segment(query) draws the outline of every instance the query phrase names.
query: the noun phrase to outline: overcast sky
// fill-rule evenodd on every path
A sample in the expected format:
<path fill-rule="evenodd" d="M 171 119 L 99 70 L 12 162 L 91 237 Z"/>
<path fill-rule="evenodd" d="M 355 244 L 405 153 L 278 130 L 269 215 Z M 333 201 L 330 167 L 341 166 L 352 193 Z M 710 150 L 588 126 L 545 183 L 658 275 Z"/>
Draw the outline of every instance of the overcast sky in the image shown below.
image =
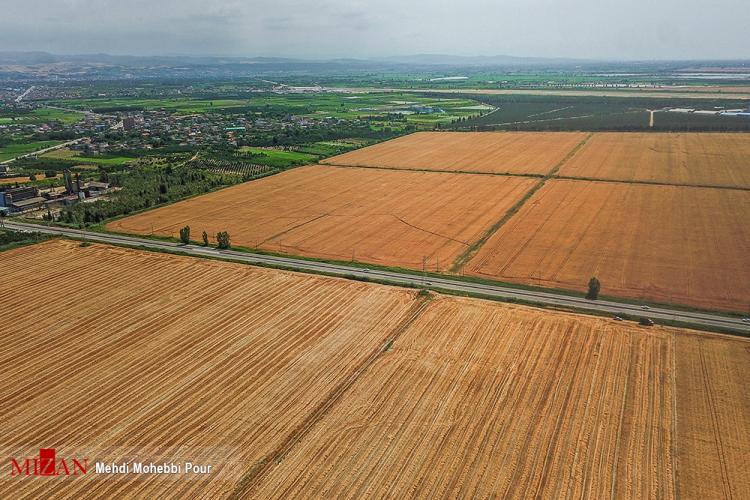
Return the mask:
<path fill-rule="evenodd" d="M 627 59 L 750 58 L 749 0 L 343 0 L 0 0 L 0 51 L 39 50 L 57 53 L 98 53 L 145 55 L 179 54 L 186 55 L 286 56 L 311 58 L 384 56 L 423 53 Z"/>

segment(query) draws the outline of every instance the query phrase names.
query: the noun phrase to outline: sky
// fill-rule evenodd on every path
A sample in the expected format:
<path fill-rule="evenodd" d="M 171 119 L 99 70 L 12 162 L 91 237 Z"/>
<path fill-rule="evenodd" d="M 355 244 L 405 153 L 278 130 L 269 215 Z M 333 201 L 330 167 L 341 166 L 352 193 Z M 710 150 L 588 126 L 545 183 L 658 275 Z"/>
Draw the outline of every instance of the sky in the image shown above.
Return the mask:
<path fill-rule="evenodd" d="M 320 59 L 344 57 L 362 58 L 418 54 L 499 55 L 622 60 L 683 59 L 750 59 L 750 33 L 747 0 L 369 0 L 0 0 L 0 51 L 45 51 L 60 54 L 177 55 L 274 56 Z"/>

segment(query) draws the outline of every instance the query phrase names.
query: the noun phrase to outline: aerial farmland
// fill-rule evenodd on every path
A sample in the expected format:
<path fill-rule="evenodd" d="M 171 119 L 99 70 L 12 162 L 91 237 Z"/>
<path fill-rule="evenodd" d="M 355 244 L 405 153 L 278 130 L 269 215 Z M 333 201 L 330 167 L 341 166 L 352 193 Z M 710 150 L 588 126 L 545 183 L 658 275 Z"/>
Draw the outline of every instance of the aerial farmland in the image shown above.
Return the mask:
<path fill-rule="evenodd" d="M 51 280 L 63 273 L 77 273 L 85 269 L 97 276 L 84 287 L 71 286 L 55 300 L 49 300 L 43 287 L 26 287 L 0 308 L 0 323 L 15 325 L 0 338 L 0 362 L 6 374 L 0 383 L 2 429 L 18 449 L 2 449 L 5 456 L 17 456 L 42 442 L 107 462 L 119 461 L 130 456 L 185 458 L 223 466 L 210 481 L 143 480 L 130 475 L 128 481 L 57 482 L 53 488 L 46 482 L 0 480 L 0 498 L 34 497 L 46 494 L 80 497 L 85 495 L 158 497 L 166 493 L 187 497 L 196 494 L 219 496 L 229 494 L 247 471 L 278 448 L 368 360 L 421 305 L 413 291 L 357 283 L 97 245 L 83 249 L 71 241 L 54 241 L 10 251 L 3 255 L 1 294 L 9 295 L 15 284 L 32 280 Z"/>
<path fill-rule="evenodd" d="M 629 181 L 638 181 L 682 185 L 715 186 L 750 189 L 750 134 L 736 133 L 600 133 L 594 135 L 559 171 L 560 176 Z"/>
<path fill-rule="evenodd" d="M 252 494 L 265 498 L 286 498 L 299 496 L 410 497 L 546 498 L 573 497 L 606 498 L 702 498 L 720 489 L 739 498 L 750 493 L 750 482 L 743 470 L 747 463 L 750 397 L 743 389 L 743 370 L 750 367 L 746 340 L 719 338 L 666 329 L 647 331 L 602 320 L 463 299 L 437 298 L 397 340 L 392 349 L 353 386 L 350 395 L 278 465 L 259 480 Z M 717 399 L 718 386 L 726 398 Z"/>
<path fill-rule="evenodd" d="M 75 2 L 4 0 L 0 25 L 0 499 L 298 500 L 750 500 L 750 35 L 746 0 L 715 2 L 621 2 L 601 8 L 591 2 L 385 2 L 273 2 L 247 1 Z"/>
<path fill-rule="evenodd" d="M 42 440 L 62 453 L 79 452 L 109 463 L 133 456 L 186 457 L 216 466 L 215 474 L 179 480 L 171 476 L 122 474 L 104 479 L 93 474 L 67 481 L 0 480 L 0 495 L 6 498 L 52 496 L 200 496 L 246 498 L 345 496 L 366 497 L 551 496 L 703 498 L 718 490 L 738 499 L 750 495 L 747 467 L 750 430 L 750 403 L 744 377 L 750 368 L 750 340 L 662 327 L 649 329 L 605 319 L 419 292 L 412 290 L 101 245 L 54 240 L 5 252 L 0 293 L 11 298 L 0 311 L 0 324 L 15 324 L 0 340 L 4 378 L 1 385 L 3 434 L 16 436 L 12 449 L 3 444 L 3 454 L 15 456 Z M 85 286 L 70 286 L 52 301 L 41 287 L 16 285 L 86 271 L 91 277 Z"/>
<path fill-rule="evenodd" d="M 229 231 L 236 246 L 277 253 L 479 277 L 486 280 L 582 292 L 593 275 L 603 283 L 603 293 L 612 297 L 741 313 L 750 307 L 750 233 L 745 222 L 750 214 L 750 196 L 745 158 L 750 142 L 745 134 L 516 133 L 512 132 L 457 133 L 421 132 L 326 159 L 326 165 L 308 166 L 111 222 L 106 229 L 119 232 L 177 237 L 180 227 L 190 226 L 194 234 Z"/>
<path fill-rule="evenodd" d="M 596 276 L 606 285 L 608 293 L 628 298 L 694 306 L 699 308 L 738 311 L 747 307 L 750 294 L 750 227 L 746 222 L 750 214 L 750 192 L 741 190 L 564 180 L 550 180 L 501 228 L 484 245 L 467 265 L 467 273 L 501 280 L 585 291 L 588 276 Z"/>
<path fill-rule="evenodd" d="M 437 133 L 423 132 L 413 134 L 324 160 L 323 163 L 335 165 L 358 166 L 421 170 L 431 170 L 544 175 L 559 163 L 578 145 L 586 138 L 588 134 L 577 132 L 549 133 L 504 132 L 496 133 Z"/>
<path fill-rule="evenodd" d="M 436 172 L 416 172 L 324 166 L 308 166 L 112 222 L 107 226 L 110 230 L 131 233 L 175 236 L 181 227 L 189 225 L 194 233 L 229 231 L 235 245 L 277 252 L 340 260 L 352 260 L 419 269 L 427 262 L 431 270 L 445 269 L 515 203 L 523 197 L 536 182 L 534 178 L 459 174 Z"/>

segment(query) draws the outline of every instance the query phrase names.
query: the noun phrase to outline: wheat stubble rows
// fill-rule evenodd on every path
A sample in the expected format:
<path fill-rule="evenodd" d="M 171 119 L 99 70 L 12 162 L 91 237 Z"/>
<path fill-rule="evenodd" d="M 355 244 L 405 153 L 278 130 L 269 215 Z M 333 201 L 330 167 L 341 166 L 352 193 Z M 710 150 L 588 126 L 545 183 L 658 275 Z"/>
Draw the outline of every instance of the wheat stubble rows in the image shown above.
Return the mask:
<path fill-rule="evenodd" d="M 735 499 L 750 495 L 750 483 L 740 470 L 748 465 L 748 399 L 739 370 L 749 367 L 748 342 L 727 339 L 707 340 L 705 336 L 664 329 L 648 331 L 608 321 L 460 299 L 441 298 L 402 336 L 391 353 L 353 388 L 353 393 L 254 492 L 260 497 L 285 498 L 296 496 L 463 498 L 674 498 L 680 490 L 685 498 L 718 498 L 725 487 Z M 696 377 L 678 357 L 684 349 L 696 349 L 738 367 L 727 369 L 715 364 Z M 716 424 L 725 443 L 721 449 L 711 431 Z M 705 383 L 723 387 L 715 393 L 694 385 Z"/>
<path fill-rule="evenodd" d="M 534 178 L 479 175 L 464 175 L 447 172 L 423 172 L 319 166 L 306 166 L 111 222 L 108 226 L 110 230 L 130 233 L 175 236 L 180 228 L 189 225 L 196 236 L 205 230 L 210 234 L 225 230 L 229 231 L 234 245 L 335 260 L 352 260 L 419 269 L 427 259 L 432 270 L 441 263 L 443 270 L 494 222 L 498 219 L 537 182 Z"/>
<path fill-rule="evenodd" d="M 220 467 L 216 475 L 199 480 L 88 476 L 71 481 L 0 481 L 0 496 L 8 498 L 50 496 L 78 498 L 98 495 L 200 497 L 242 496 L 250 498 L 331 497 L 513 497 L 671 498 L 748 497 L 747 467 L 750 402 L 744 380 L 750 366 L 750 341 L 659 327 L 650 330 L 609 320 L 436 295 L 427 303 L 410 290 L 97 245 L 81 248 L 74 242 L 54 241 L 2 254 L 0 367 L 6 375 L 0 382 L 0 410 L 3 454 L 26 457 L 41 447 L 56 447 L 63 453 L 86 453 L 94 460 L 112 459 L 124 453 L 142 458 L 200 455 Z M 59 283 L 61 293 L 50 295 L 43 285 Z"/>
<path fill-rule="evenodd" d="M 50 493 L 111 495 L 122 491 L 147 497 L 168 491 L 178 496 L 229 494 L 246 467 L 262 459 L 296 427 L 338 382 L 385 342 L 391 330 L 413 305 L 412 292 L 217 263 L 99 246 L 82 249 L 72 242 L 49 242 L 38 248 L 10 252 L 3 257 L 4 283 L 32 280 L 3 304 L 1 324 L 14 326 L 0 338 L 0 362 L 5 374 L 0 384 L 3 445 L 13 448 L 11 456 L 24 456 L 45 445 L 103 458 L 98 450 L 140 450 L 145 460 L 162 448 L 167 456 L 170 448 L 206 453 L 213 464 L 223 467 L 217 481 L 177 483 L 103 480 L 55 483 L 51 493 L 49 483 L 25 481 L 22 492 L 31 496 Z M 42 283 L 54 282 L 56 278 L 71 281 L 52 301 Z M 3 482 L 0 491 L 12 492 L 12 484 Z"/>

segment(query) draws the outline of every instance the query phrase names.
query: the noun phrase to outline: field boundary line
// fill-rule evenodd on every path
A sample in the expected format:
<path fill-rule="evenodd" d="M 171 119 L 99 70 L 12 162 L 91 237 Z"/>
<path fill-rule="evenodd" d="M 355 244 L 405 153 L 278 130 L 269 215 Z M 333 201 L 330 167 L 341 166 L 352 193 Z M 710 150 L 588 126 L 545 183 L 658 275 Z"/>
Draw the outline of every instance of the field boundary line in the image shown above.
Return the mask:
<path fill-rule="evenodd" d="M 683 184 L 664 181 L 638 180 L 611 179 L 603 178 L 580 177 L 560 175 L 556 175 L 552 178 L 560 180 L 567 180 L 589 182 L 600 182 L 609 183 L 630 184 L 643 185 L 666 186 L 707 189 L 718 189 L 742 191 L 750 191 L 750 187 L 719 185 L 693 184 Z"/>
<path fill-rule="evenodd" d="M 590 132 L 573 148 L 569 151 L 567 155 L 547 173 L 544 179 L 545 181 L 556 174 L 564 164 L 568 162 L 571 158 L 575 156 L 595 134 L 594 132 Z"/>
<path fill-rule="evenodd" d="M 627 374 L 625 380 L 624 388 L 622 394 L 622 401 L 620 407 L 620 417 L 618 421 L 617 435 L 615 440 L 614 449 L 614 454 L 612 466 L 612 478 L 610 484 L 610 500 L 616 500 L 617 469 L 619 468 L 620 454 L 620 448 L 622 431 L 630 387 L 630 379 L 633 369 L 633 363 L 627 363 Z M 632 358 L 635 347 L 633 342 L 632 335 L 628 334 L 628 359 Z"/>
<path fill-rule="evenodd" d="M 379 170 L 385 170 L 405 172 L 417 172 L 430 173 L 451 174 L 474 175 L 496 176 L 507 177 L 542 178 L 546 174 L 532 173 L 491 172 L 474 171 L 470 170 L 442 170 L 423 168 L 409 168 L 399 167 L 377 166 L 355 165 L 348 165 L 328 163 L 319 163 L 317 165 L 338 168 L 355 168 Z"/>
<path fill-rule="evenodd" d="M 419 294 L 415 299 L 415 303 L 404 318 L 375 349 L 372 353 L 359 364 L 350 375 L 334 388 L 331 392 L 291 433 L 274 451 L 250 468 L 236 484 L 234 489 L 229 498 L 234 499 L 244 498 L 256 488 L 263 478 L 274 466 L 282 461 L 288 454 L 330 411 L 367 370 L 371 366 L 385 353 L 389 351 L 392 345 L 427 308 L 431 301 L 432 296 Z"/>
<path fill-rule="evenodd" d="M 672 354 L 671 378 L 672 388 L 672 426 L 671 424 L 672 439 L 670 453 L 671 451 L 672 469 L 672 481 L 675 498 L 682 498 L 680 494 L 680 486 L 678 481 L 680 464 L 680 460 L 677 451 L 678 427 L 678 420 L 682 415 L 678 412 L 677 397 L 678 392 L 677 359 L 677 339 L 675 334 L 671 333 L 670 347 Z"/>
<path fill-rule="evenodd" d="M 460 272 L 469 260 L 471 260 L 474 256 L 485 243 L 491 237 L 515 215 L 532 196 L 543 187 L 547 180 L 553 177 L 565 163 L 569 160 L 593 137 L 594 133 L 590 133 L 580 141 L 575 147 L 542 178 L 496 222 L 491 226 L 484 233 L 477 241 L 473 243 L 461 254 L 456 258 L 449 271 L 455 273 Z"/>

